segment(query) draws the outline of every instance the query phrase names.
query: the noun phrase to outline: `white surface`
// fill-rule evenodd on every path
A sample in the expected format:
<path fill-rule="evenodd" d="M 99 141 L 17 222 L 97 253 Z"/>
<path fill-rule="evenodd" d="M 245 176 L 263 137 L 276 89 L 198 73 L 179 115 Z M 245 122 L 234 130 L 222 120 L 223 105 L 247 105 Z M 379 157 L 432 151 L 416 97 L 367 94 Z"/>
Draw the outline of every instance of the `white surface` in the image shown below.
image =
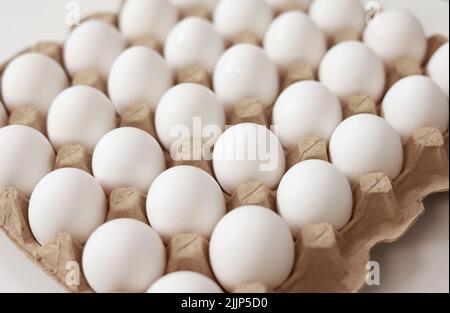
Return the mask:
<path fill-rule="evenodd" d="M 365 291 L 370 292 L 449 292 L 449 200 L 448 193 L 430 197 L 425 203 L 426 213 L 403 239 L 390 245 L 382 245 L 374 249 L 372 259 L 380 263 L 381 275 L 381 287 L 367 287 Z M 39 40 L 62 40 L 68 30 L 64 23 L 66 1 L 52 0 L 31 1 L 27 0 L 1 0 L 0 5 L 0 29 L 9 29 L 2 33 L 2 45 L 0 49 L 0 60 L 4 60 L 15 53 Z M 62 292 L 61 288 L 34 265 L 10 242 L 0 230 L 0 292 Z M 425 25 L 427 35 L 438 32 L 448 36 L 449 24 L 449 2 L 434 0 L 384 0 L 378 2 L 386 3 L 391 7 L 404 7 L 415 13 Z M 86 16 L 89 12 L 115 10 L 118 6 L 119 0 L 79 0 L 82 14 Z"/>

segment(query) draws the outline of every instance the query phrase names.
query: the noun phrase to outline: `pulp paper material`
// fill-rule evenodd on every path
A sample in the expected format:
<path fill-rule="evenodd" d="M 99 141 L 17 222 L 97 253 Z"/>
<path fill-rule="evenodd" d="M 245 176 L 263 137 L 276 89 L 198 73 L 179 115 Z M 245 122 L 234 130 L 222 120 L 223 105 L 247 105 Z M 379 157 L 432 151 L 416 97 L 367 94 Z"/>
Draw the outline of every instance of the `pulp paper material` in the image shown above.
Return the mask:
<path fill-rule="evenodd" d="M 296 262 L 290 277 L 274 291 L 279 292 L 357 292 L 365 285 L 366 265 L 370 258 L 370 251 L 376 244 L 398 240 L 424 212 L 422 201 L 428 195 L 449 190 L 448 133 L 444 136 L 435 128 L 425 128 L 416 131 L 405 148 L 405 164 L 402 173 L 392 183 L 384 173 L 372 173 L 361 177 L 354 193 L 354 207 L 352 220 L 342 230 L 337 231 L 327 224 L 313 225 L 304 229 L 296 240 Z M 74 243 L 70 234 L 60 233 L 48 244 L 40 246 L 33 237 L 28 222 L 27 210 L 28 200 L 11 186 L 0 189 L 0 226 L 15 244 L 21 250 L 46 273 L 71 292 L 84 292 L 91 291 L 81 271 L 76 275 L 81 263 L 82 248 Z M 195 271 L 215 279 L 209 263 L 207 240 L 196 234 L 181 234 L 173 237 L 168 246 L 168 261 L 166 272 L 182 271 Z M 127 217 L 147 222 L 145 214 L 145 195 L 132 187 L 115 190 L 109 198 L 110 209 L 108 219 Z M 259 204 L 275 209 L 275 193 L 259 182 L 244 184 L 228 200 L 230 209 L 243 204 Z M 319 138 L 307 138 L 288 154 L 288 164 L 292 165 L 303 160 L 316 158 L 328 160 L 326 141 Z M 90 153 L 80 146 L 65 146 L 59 150 L 55 168 L 76 167 L 90 172 Z M 267 123 L 268 117 L 258 102 L 248 100 L 237 106 L 233 117 L 235 122 L 256 121 Z M 130 109 L 130 114 L 122 117 L 122 124 L 141 128 L 148 132 L 154 129 L 150 112 L 143 106 Z M 179 153 L 183 156 L 179 161 L 167 164 L 172 165 L 188 164 L 202 168 L 213 174 L 207 160 L 193 161 L 189 159 L 199 147 L 190 143 L 187 149 Z M 348 105 L 348 114 L 352 115 L 364 108 L 373 109 L 373 104 L 363 95 L 355 95 L 355 105 Z M 27 109 L 9 118 L 11 123 L 35 125 L 36 119 L 27 117 L 32 110 Z M 255 282 L 235 289 L 240 292 L 268 292 L 267 287 Z M 57 57 L 48 46 L 40 44 L 35 47 L 47 47 L 41 51 Z M 6 66 L 0 65 L 0 75 Z"/>

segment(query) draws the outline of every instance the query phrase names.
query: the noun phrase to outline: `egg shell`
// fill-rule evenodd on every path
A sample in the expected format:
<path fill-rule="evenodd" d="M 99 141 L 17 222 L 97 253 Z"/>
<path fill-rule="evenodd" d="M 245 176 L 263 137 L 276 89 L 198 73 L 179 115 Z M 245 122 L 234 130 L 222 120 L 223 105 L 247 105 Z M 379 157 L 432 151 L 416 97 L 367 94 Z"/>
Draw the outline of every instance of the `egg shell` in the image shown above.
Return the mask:
<path fill-rule="evenodd" d="M 343 121 L 336 129 L 331 138 L 329 148 L 330 158 L 332 162 L 349 180 L 354 185 L 358 180 L 362 175 L 378 172 L 386 173 L 391 180 L 396 178 L 402 170 L 403 160 L 403 148 L 400 137 L 392 127 L 383 119 L 377 116 L 369 114 L 359 114 L 351 117 Z"/>
<path fill-rule="evenodd" d="M 330 49 L 325 55 L 320 65 L 319 72 L 319 77 L 321 82 L 338 96 L 342 100 L 359 93 L 366 94 L 377 102 L 382 96 L 384 91 L 386 79 L 386 74 L 382 60 L 376 55 L 374 51 L 364 44 L 360 42 L 352 41 L 348 41 L 339 44 Z"/>
<path fill-rule="evenodd" d="M 273 17 L 273 13 L 271 8 L 266 1 L 256 0 L 221 0 L 216 6 L 213 15 L 213 21 L 216 28 L 224 37 L 231 40 L 236 36 L 248 32 L 262 39 Z"/>
<path fill-rule="evenodd" d="M 449 42 L 440 47 L 434 54 L 430 60 L 427 66 L 427 73 L 441 88 L 444 92 L 448 99 L 449 95 Z"/>
<path fill-rule="evenodd" d="M 302 81 L 294 84 L 284 90 L 277 100 L 273 109 L 272 120 L 272 124 L 277 127 L 277 135 L 283 146 L 288 149 L 292 148 L 302 140 L 313 136 L 321 138 L 328 141 L 335 129 L 341 122 L 343 118 L 342 109 L 339 100 L 329 89 L 318 82 L 312 81 Z"/>
<path fill-rule="evenodd" d="M 326 223 L 331 225 L 338 230 L 344 227 L 348 222 L 352 215 L 353 200 L 351 187 L 345 176 L 334 166 L 327 162 L 319 160 L 307 160 L 294 165 L 284 176 L 281 181 L 277 193 L 277 204 L 278 210 L 281 216 L 288 224 L 294 236 L 299 235 L 300 231 L 306 227 L 312 225 Z"/>
<path fill-rule="evenodd" d="M 222 133 L 225 125 L 225 117 L 224 106 L 218 97 L 209 89 L 201 85 L 189 83 L 184 83 L 171 88 L 161 99 L 155 113 L 155 125 L 158 137 L 165 148 L 168 151 L 178 147 L 177 143 L 180 144 L 189 139 L 193 139 L 214 144 Z"/>
<path fill-rule="evenodd" d="M 55 99 L 50 109 L 47 120 L 47 132 L 52 143 L 57 151 L 64 145 L 79 144 L 92 151 L 99 140 L 107 133 L 116 127 L 116 112 L 112 103 L 103 93 L 94 88 L 86 86 L 76 86 L 65 90 Z"/>
<path fill-rule="evenodd" d="M 194 272 L 185 271 L 176 272 L 170 273 L 160 278 L 149 288 L 148 293 L 201 293 L 205 294 L 216 293 L 221 293 L 223 292 L 219 286 L 210 278 L 204 275 Z"/>
<path fill-rule="evenodd" d="M 214 230 L 210 243 L 209 250 L 211 265 L 216 278 L 227 291 L 231 291 L 240 284 L 259 282 L 272 290 L 284 282 L 291 272 L 294 260 L 294 242 L 288 226 L 276 213 L 269 209 L 258 206 L 245 206 L 233 210 L 222 218 Z"/>
<path fill-rule="evenodd" d="M 247 99 L 256 98 L 266 107 L 272 106 L 276 99 L 279 89 L 279 77 L 277 67 L 264 50 L 256 46 L 249 44 L 239 44 L 227 50 L 222 56 L 218 62 L 213 77 L 214 90 L 230 112 L 234 105 L 240 101 Z"/>
<path fill-rule="evenodd" d="M 316 70 L 327 49 L 326 38 L 322 32 L 309 16 L 304 13 L 297 11 L 292 11 L 283 14 L 276 18 L 271 24 L 264 37 L 264 48 L 267 53 L 281 69 L 287 70 L 295 62 L 303 62 L 310 65 Z"/>
<path fill-rule="evenodd" d="M 157 52 L 142 46 L 136 46 L 128 49 L 121 54 L 114 63 L 108 79 L 108 87 L 109 95 L 118 113 L 121 114 L 129 106 L 141 103 L 147 104 L 155 109 L 161 97 L 173 84 L 172 72 L 166 62 Z"/>
<path fill-rule="evenodd" d="M 126 38 L 131 39 L 138 39 L 146 36 L 150 36 L 155 39 L 161 44 L 164 44 L 167 36 L 172 28 L 178 22 L 178 12 L 175 7 L 170 1 L 164 0 L 128 0 L 123 7 L 119 19 L 119 28 Z"/>
<path fill-rule="evenodd" d="M 150 187 L 147 198 L 147 214 L 150 224 L 156 232 L 160 235 L 164 242 L 168 243 L 174 235 L 192 233 L 199 234 L 205 238 L 209 239 L 214 228 L 218 222 L 226 212 L 226 207 L 224 195 L 220 187 L 213 177 L 206 172 L 198 168 L 190 166 L 177 166 L 167 170 L 157 177 Z M 176 197 L 173 196 L 176 191 Z"/>
<path fill-rule="evenodd" d="M 25 196 L 30 196 L 37 183 L 47 174 L 53 169 L 55 158 L 55 153 L 50 143 L 41 133 L 34 129 L 26 126 L 18 125 L 6 126 L 0 129 L 0 145 L 1 149 L 0 158 L 0 188 L 8 186 L 14 187 Z"/>
<path fill-rule="evenodd" d="M 117 29 L 109 23 L 97 20 L 89 20 L 76 27 L 69 36 L 64 47 L 64 62 L 69 73 L 72 77 L 81 72 L 87 70 L 97 70 L 103 78 L 108 77 L 109 72 L 115 60 L 122 52 L 126 47 L 127 44 L 125 39 Z"/>
<path fill-rule="evenodd" d="M 214 148 L 213 155 L 213 162 L 214 172 L 217 179 L 222 188 L 230 195 L 238 188 L 240 184 L 252 182 L 261 182 L 271 189 L 275 189 L 284 173 L 286 165 L 284 151 L 277 137 L 269 130 L 265 127 L 257 124 L 247 123 L 242 123 L 227 129 L 218 140 Z"/>
<path fill-rule="evenodd" d="M 338 35 L 343 31 L 353 31 L 361 35 L 366 25 L 366 12 L 360 0 L 314 0 L 310 7 L 309 14 L 314 22 L 331 38 Z"/>
<path fill-rule="evenodd" d="M 116 219 L 102 225 L 91 235 L 84 248 L 82 259 L 83 269 L 84 274 L 90 286 L 98 293 L 121 292 L 145 292 L 150 286 L 155 281 L 163 275 L 166 264 L 166 253 L 164 245 L 158 235 L 147 225 L 139 221 L 132 219 Z"/>
<path fill-rule="evenodd" d="M 181 71 L 191 66 L 195 65 L 200 66 L 211 74 L 213 72 L 218 60 L 225 50 L 225 44 L 224 40 L 211 23 L 203 18 L 195 17 L 191 17 L 182 20 L 173 28 L 168 36 L 165 46 L 164 52 L 165 58 L 170 67 L 177 71 Z"/>
<path fill-rule="evenodd" d="M 6 110 L 1 102 L 0 103 L 0 128 L 6 125 L 8 120 L 8 116 Z"/>
<path fill-rule="evenodd" d="M 297 4 L 301 6 L 306 9 L 308 9 L 312 1 L 313 0 L 266 0 L 267 3 L 272 7 L 278 10 L 283 9 L 291 5 L 293 5 Z"/>
<path fill-rule="evenodd" d="M 89 174 L 79 169 L 71 168 L 64 168 L 52 172 L 47 175 L 39 182 L 31 195 L 28 212 L 28 218 L 32 232 L 37 241 L 42 245 L 51 241 L 60 232 L 65 232 L 71 234 L 76 242 L 80 244 L 84 244 L 93 231 L 105 221 L 107 212 L 107 201 L 104 193 L 99 183 Z"/>
<path fill-rule="evenodd" d="M 146 193 L 155 178 L 166 169 L 165 158 L 162 150 L 157 141 L 149 134 L 137 128 L 125 127 L 113 130 L 101 138 L 94 151 L 92 159 L 92 167 L 94 175 L 108 194 L 114 189 L 126 187 L 136 187 L 142 192 Z"/>
<path fill-rule="evenodd" d="M 54 60 L 42 54 L 34 53 L 27 53 L 17 57 L 11 61 L 4 71 L 2 79 L 2 96 L 6 107 L 10 112 L 16 108 L 27 106 L 34 106 L 45 117 L 52 102 L 57 95 L 69 85 L 68 79 L 62 67 Z"/>
<path fill-rule="evenodd" d="M 387 93 L 383 100 L 382 107 L 382 114 L 385 119 L 400 135 L 404 145 L 412 135 L 414 131 L 420 128 L 433 127 L 438 128 L 440 132 L 444 134 L 448 130 L 449 122 L 449 106 L 448 99 L 440 87 L 431 79 L 425 76 L 415 75 L 400 79 Z"/>
<path fill-rule="evenodd" d="M 421 63 L 426 55 L 427 47 L 427 40 L 424 29 L 418 19 L 413 15 L 407 11 L 395 9 L 387 9 L 378 13 L 372 22 L 367 25 L 363 35 L 363 41 L 370 47 L 383 59 L 387 66 L 393 66 L 396 61 L 402 58 L 406 58 L 414 60 Z"/>

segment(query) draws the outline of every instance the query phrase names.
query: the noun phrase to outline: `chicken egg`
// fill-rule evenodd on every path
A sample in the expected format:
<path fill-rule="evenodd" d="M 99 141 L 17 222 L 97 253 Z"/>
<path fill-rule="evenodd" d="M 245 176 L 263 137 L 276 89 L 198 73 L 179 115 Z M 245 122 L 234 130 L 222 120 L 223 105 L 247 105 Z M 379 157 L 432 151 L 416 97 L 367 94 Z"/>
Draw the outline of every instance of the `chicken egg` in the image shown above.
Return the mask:
<path fill-rule="evenodd" d="M 112 103 L 103 93 L 94 88 L 86 86 L 74 86 L 62 92 L 54 101 L 49 112 L 47 122 L 47 131 L 51 142 L 57 151 L 62 145 L 79 144 L 92 151 L 99 140 L 107 133 L 116 127 L 116 112 Z"/>
<path fill-rule="evenodd" d="M 210 278 L 204 275 L 195 272 L 183 271 L 176 272 L 170 273 L 162 277 L 155 282 L 152 285 L 147 292 L 150 293 L 197 293 L 209 294 L 212 293 L 223 293 L 223 292 L 216 282 L 215 282 Z"/>
<path fill-rule="evenodd" d="M 33 106 L 40 112 L 42 116 L 46 116 L 52 102 L 57 95 L 69 85 L 68 79 L 62 67 L 54 60 L 42 54 L 34 53 L 27 53 L 17 57 L 11 61 L 4 71 L 1 85 L 3 98 L 6 108 L 10 111 L 20 107 L 29 106 Z"/>
<path fill-rule="evenodd" d="M 216 278 L 226 290 L 231 291 L 240 284 L 251 283 L 260 283 L 272 290 L 285 281 L 291 272 L 294 261 L 294 242 L 288 226 L 281 217 L 271 210 L 260 206 L 244 206 L 233 210 L 222 218 L 214 230 L 210 242 L 209 251 L 211 265 Z"/>
<path fill-rule="evenodd" d="M 164 59 L 156 52 L 148 48 L 141 46 L 137 46 L 128 49 L 121 54 L 114 63 L 108 81 L 108 87 L 109 95 L 119 115 L 129 106 L 141 103 L 145 103 L 155 109 L 161 97 L 173 84 L 172 72 Z"/>
<path fill-rule="evenodd" d="M 136 128 L 125 127 L 113 130 L 102 137 L 95 148 L 92 159 L 92 167 L 94 175 L 100 183 L 107 194 L 118 188 L 129 187 L 137 187 L 141 192 L 146 193 L 155 178 L 166 169 L 164 154 L 156 139 L 144 131 Z"/>
<path fill-rule="evenodd" d="M 427 66 L 427 74 L 439 85 L 448 98 L 449 96 L 449 43 L 447 43 L 440 47 L 434 54 L 430 60 Z"/>
<path fill-rule="evenodd" d="M 64 47 L 64 62 L 69 73 L 72 77 L 85 70 L 96 70 L 101 74 L 103 78 L 107 78 L 112 65 L 115 60 L 126 47 L 127 44 L 125 39 L 116 28 L 109 23 L 97 20 L 89 20 L 76 27 L 69 36 Z"/>
<path fill-rule="evenodd" d="M 163 275 L 166 265 L 166 253 L 165 248 L 160 238 L 152 228 L 138 220 L 121 218 L 113 220 L 104 224 L 95 230 L 88 240 L 84 248 L 82 259 L 83 271 L 87 281 L 94 291 L 100 293 L 123 292 L 144 292 L 159 278 Z"/>
<path fill-rule="evenodd" d="M 41 133 L 34 129 L 26 126 L 18 125 L 11 125 L 0 128 L 0 145 L 1 149 L 0 158 L 0 188 L 8 186 L 14 187 L 25 196 L 30 196 L 37 183 L 47 174 L 53 169 L 55 158 L 55 153 L 51 144 Z"/>

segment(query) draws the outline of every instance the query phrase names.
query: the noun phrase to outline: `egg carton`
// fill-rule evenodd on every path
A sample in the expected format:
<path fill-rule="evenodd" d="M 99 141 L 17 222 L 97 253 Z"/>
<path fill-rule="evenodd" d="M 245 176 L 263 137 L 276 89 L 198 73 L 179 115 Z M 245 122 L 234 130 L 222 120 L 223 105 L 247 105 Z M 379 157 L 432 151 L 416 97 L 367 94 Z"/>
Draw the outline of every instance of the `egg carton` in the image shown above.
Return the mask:
<path fill-rule="evenodd" d="M 366 265 L 370 260 L 370 250 L 378 244 L 394 242 L 403 236 L 424 212 L 423 200 L 429 195 L 449 190 L 448 133 L 444 136 L 435 128 L 425 128 L 416 131 L 405 146 L 404 168 L 401 174 L 392 182 L 385 173 L 371 173 L 360 178 L 353 191 L 354 197 L 353 215 L 349 223 L 340 231 L 327 224 L 314 225 L 303 229 L 296 241 L 296 255 L 294 268 L 287 280 L 273 291 L 259 282 L 237 286 L 233 292 L 358 292 L 365 286 Z M 71 272 L 68 264 L 81 264 L 83 247 L 75 242 L 69 233 L 58 233 L 52 241 L 42 246 L 34 238 L 28 222 L 28 200 L 11 186 L 0 189 L 0 227 L 17 247 L 40 268 L 69 292 L 92 292 L 82 272 L 74 285 L 72 279 L 67 279 Z M 197 234 L 180 234 L 172 238 L 167 247 L 168 259 L 166 273 L 178 271 L 196 271 L 215 280 L 208 256 L 208 240 Z M 133 218 L 148 224 L 145 209 L 145 195 L 135 187 L 116 189 L 109 196 L 109 208 L 107 220 L 126 217 Z M 250 182 L 240 185 L 234 194 L 226 195 L 228 211 L 243 205 L 260 205 L 276 211 L 276 192 L 259 182 Z M 251 122 L 269 126 L 271 112 L 265 110 L 257 99 L 247 99 L 236 104 L 227 117 L 229 124 Z M 327 142 L 321 138 L 312 137 L 301 141 L 296 147 L 285 154 L 288 168 L 301 161 L 312 159 L 329 160 Z M 91 152 L 79 145 L 62 146 L 57 153 L 55 168 L 74 167 L 92 174 L 91 163 Z M 144 103 L 132 105 L 125 110 L 118 121 L 118 126 L 137 127 L 155 136 L 152 110 Z M 203 146 L 196 142 L 187 141 L 179 150 L 176 162 L 166 153 L 167 166 L 189 165 L 198 167 L 213 175 L 211 161 L 192 158 L 201 154 Z M 45 134 L 45 122 L 36 109 L 31 106 L 15 110 L 9 114 L 9 124 L 29 125 Z M 363 94 L 357 94 L 343 102 L 345 117 L 362 113 L 379 114 L 379 105 Z M 292 64 L 290 71 L 284 73 L 281 84 L 284 88 L 297 81 L 314 79 L 316 75 L 309 65 L 302 63 Z M 387 86 L 408 75 L 423 73 L 422 66 L 408 60 L 400 60 L 389 73 Z M 178 74 L 177 82 L 194 82 L 210 86 L 211 80 L 206 71 L 194 66 Z M 88 85 L 106 92 L 106 83 L 96 71 L 86 71 L 73 78 L 72 85 Z M 42 42 L 20 53 L 32 51 L 46 54 L 62 64 L 62 45 L 54 42 Z M 429 40 L 429 56 L 448 40 L 441 36 L 432 36 Z M 117 14 L 98 14 L 88 18 L 102 20 L 117 25 Z M 145 45 L 154 49 L 159 49 L 152 38 L 140 38 L 129 45 Z M 9 62 L 0 66 L 0 77 Z M 197 9 L 183 14 L 200 14 Z"/>

